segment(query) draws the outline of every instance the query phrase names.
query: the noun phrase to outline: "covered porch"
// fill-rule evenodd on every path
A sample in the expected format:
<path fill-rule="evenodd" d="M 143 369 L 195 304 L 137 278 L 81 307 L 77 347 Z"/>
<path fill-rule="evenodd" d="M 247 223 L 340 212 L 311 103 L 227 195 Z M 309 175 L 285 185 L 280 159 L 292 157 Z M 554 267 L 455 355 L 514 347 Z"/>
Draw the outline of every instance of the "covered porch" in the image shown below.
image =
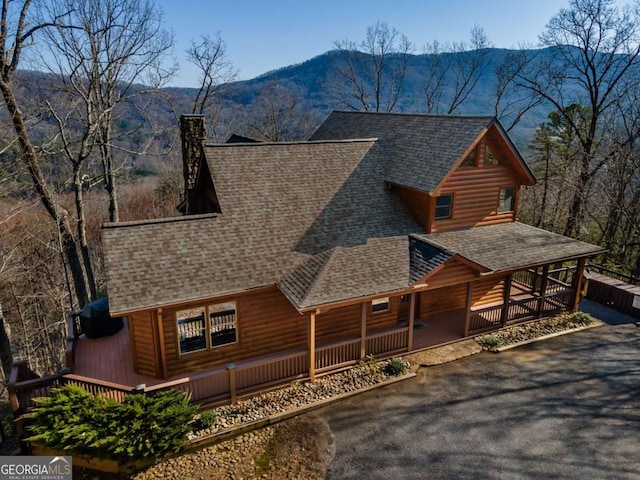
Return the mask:
<path fill-rule="evenodd" d="M 323 313 L 308 313 L 308 348 L 293 349 L 233 364 L 223 365 L 164 380 L 135 373 L 131 349 L 128 326 L 113 336 L 90 340 L 81 334 L 72 341 L 74 353 L 67 356 L 71 372 L 64 375 L 65 381 L 76 383 L 95 393 L 108 393 L 116 398 L 126 392 L 135 390 L 152 391 L 170 387 L 191 392 L 193 401 L 212 403 L 235 401 L 237 397 L 298 379 L 310 379 L 349 367 L 370 355 L 383 358 L 411 351 L 416 351 L 452 342 L 487 331 L 572 309 L 576 301 L 576 271 L 583 267 L 582 261 L 577 265 L 553 269 L 550 265 L 515 272 L 507 277 L 506 303 L 477 306 L 421 318 L 417 310 L 420 292 L 408 294 L 407 320 L 401 320 L 393 327 L 370 329 L 367 325 L 367 313 L 371 307 L 371 301 L 361 303 L 360 334 L 334 341 L 315 342 L 316 322 L 321 321 Z M 473 293 L 473 282 L 468 285 L 468 303 Z"/>

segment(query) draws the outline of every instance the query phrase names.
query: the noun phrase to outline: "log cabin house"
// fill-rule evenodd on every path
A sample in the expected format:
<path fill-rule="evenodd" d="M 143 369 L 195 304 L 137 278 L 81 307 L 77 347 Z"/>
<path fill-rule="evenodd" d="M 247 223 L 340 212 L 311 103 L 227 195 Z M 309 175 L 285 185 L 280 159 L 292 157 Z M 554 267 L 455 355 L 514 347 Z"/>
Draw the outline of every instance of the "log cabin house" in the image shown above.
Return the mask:
<path fill-rule="evenodd" d="M 317 375 L 347 367 L 368 355 L 383 357 L 462 339 L 519 322 L 578 308 L 586 259 L 602 252 L 601 248 L 517 222 L 516 215 L 521 187 L 535 184 L 535 178 L 497 119 L 487 116 L 450 116 L 334 111 L 307 142 L 207 144 L 203 117 L 182 116 L 185 191 L 181 217 L 103 225 L 102 235 L 111 315 L 126 317 L 127 328 L 112 338 L 93 340 L 77 337 L 69 363 L 77 382 L 147 388 L 173 386 L 191 391 L 195 402 L 234 400 L 237 395 L 300 378 L 314 379 Z"/>

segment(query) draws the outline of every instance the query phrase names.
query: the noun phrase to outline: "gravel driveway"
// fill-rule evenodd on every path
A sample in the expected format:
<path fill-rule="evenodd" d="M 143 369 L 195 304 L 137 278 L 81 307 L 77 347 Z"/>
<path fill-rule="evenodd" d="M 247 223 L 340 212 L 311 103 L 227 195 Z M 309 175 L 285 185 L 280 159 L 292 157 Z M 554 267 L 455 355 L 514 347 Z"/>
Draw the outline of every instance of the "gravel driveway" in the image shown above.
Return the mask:
<path fill-rule="evenodd" d="M 327 478 L 332 479 L 581 479 L 640 479 L 640 328 L 633 323 L 617 323 L 536 343 L 497 354 L 483 353 L 445 365 L 421 369 L 415 379 L 373 391 L 325 408 L 313 414 L 326 420 L 335 437 L 336 452 Z"/>

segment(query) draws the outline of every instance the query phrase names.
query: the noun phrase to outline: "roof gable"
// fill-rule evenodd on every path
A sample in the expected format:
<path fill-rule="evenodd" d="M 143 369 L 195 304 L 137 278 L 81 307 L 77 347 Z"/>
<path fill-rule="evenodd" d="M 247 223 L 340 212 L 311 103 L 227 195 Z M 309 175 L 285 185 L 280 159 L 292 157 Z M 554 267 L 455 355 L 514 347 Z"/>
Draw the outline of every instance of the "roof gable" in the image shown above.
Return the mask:
<path fill-rule="evenodd" d="M 408 255 L 409 257 L 408 236 L 397 237 L 373 238 L 364 244 L 348 247 L 337 247 L 317 255 L 308 260 L 292 271 L 278 282 L 279 288 L 299 311 L 352 300 L 359 301 L 363 298 L 405 289 L 410 285 Z"/>
<path fill-rule="evenodd" d="M 427 192 L 434 192 L 457 164 L 461 163 L 466 155 L 496 121 L 494 117 L 482 116 L 425 115 L 364 112 L 351 112 L 333 111 L 312 136 L 311 140 L 377 137 L 388 161 L 385 176 L 385 181 Z"/>

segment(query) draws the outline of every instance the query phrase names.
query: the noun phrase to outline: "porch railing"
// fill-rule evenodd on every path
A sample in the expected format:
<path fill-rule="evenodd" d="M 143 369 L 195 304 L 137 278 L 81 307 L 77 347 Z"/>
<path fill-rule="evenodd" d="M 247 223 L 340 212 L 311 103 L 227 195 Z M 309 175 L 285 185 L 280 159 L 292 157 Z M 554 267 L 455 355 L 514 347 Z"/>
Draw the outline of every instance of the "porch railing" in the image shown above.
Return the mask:
<path fill-rule="evenodd" d="M 396 352 L 406 351 L 408 343 L 408 329 L 406 326 L 405 328 L 395 329 L 384 331 L 368 336 L 366 340 L 366 355 L 374 355 L 388 354 Z"/>
<path fill-rule="evenodd" d="M 336 343 L 327 344 L 316 349 L 315 357 L 315 363 L 316 373 L 320 373 L 328 369 L 334 369 L 354 364 L 360 357 L 360 340 L 357 336 L 350 339 Z"/>
<path fill-rule="evenodd" d="M 151 386 L 140 385 L 136 387 L 127 386 L 76 375 L 72 373 L 65 373 L 39 378 L 27 368 L 26 362 L 18 362 L 14 367 L 8 385 L 12 408 L 16 417 L 34 406 L 33 398 L 50 395 L 53 388 L 67 384 L 79 385 L 94 395 L 102 395 L 120 402 L 127 393 L 152 393 L 163 389 L 172 388 L 189 393 L 193 402 L 212 404 L 234 402 L 239 395 L 244 395 L 297 379 L 309 378 L 309 358 L 307 349 L 298 349 L 274 355 L 219 367 L 185 377 Z M 361 338 L 355 338 L 320 346 L 316 350 L 316 374 L 324 374 L 354 364 L 360 359 Z M 390 355 L 407 349 L 408 327 L 372 333 L 365 338 L 365 350 L 367 354 L 378 355 Z"/>
<path fill-rule="evenodd" d="M 501 327 L 504 321 L 505 325 L 511 325 L 540 317 L 543 315 L 551 315 L 568 309 L 571 305 L 574 293 L 574 289 L 565 288 L 542 298 L 537 296 L 515 301 L 511 300 L 507 306 L 506 318 L 503 305 L 499 305 L 473 310 L 470 315 L 469 328 L 469 333 L 472 335 L 490 331 Z"/>
<path fill-rule="evenodd" d="M 573 280 L 573 276 L 576 270 L 576 266 L 568 266 L 548 270 L 547 286 L 545 294 L 552 294 L 570 288 Z M 539 269 L 526 269 L 512 273 L 512 281 L 524 286 L 532 293 L 536 292 L 541 293 L 543 275 Z"/>

